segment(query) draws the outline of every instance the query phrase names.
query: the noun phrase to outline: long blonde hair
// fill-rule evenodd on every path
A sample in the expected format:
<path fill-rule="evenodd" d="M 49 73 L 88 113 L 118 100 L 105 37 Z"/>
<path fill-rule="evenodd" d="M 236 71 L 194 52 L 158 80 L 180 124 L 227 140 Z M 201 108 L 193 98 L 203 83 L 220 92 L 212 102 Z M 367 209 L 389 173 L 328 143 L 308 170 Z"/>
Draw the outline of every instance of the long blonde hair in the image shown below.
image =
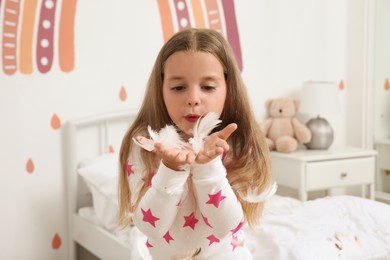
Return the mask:
<path fill-rule="evenodd" d="M 154 129 L 161 129 L 167 124 L 173 124 L 168 114 L 163 98 L 162 90 L 164 75 L 164 66 L 167 59 L 174 53 L 179 51 L 192 52 L 204 52 L 212 54 L 220 61 L 225 73 L 227 93 L 223 111 L 221 117 L 222 123 L 215 131 L 222 129 L 230 123 L 237 123 L 238 128 L 229 138 L 230 149 L 229 154 L 230 159 L 225 164 L 229 183 L 233 187 L 242 206 L 246 220 L 252 226 L 258 223 L 259 216 L 263 207 L 263 203 L 248 203 L 240 197 L 247 194 L 249 190 L 254 189 L 264 190 L 271 183 L 271 173 L 268 146 L 250 107 L 245 85 L 241 77 L 241 73 L 228 43 L 220 33 L 210 29 L 197 29 L 193 28 L 178 32 L 166 42 L 158 54 L 148 82 L 143 102 L 135 120 L 123 138 L 120 153 L 119 194 L 120 224 L 125 225 L 131 223 L 129 216 L 131 211 L 131 191 L 128 184 L 126 168 L 128 158 L 133 148 L 132 136 L 145 135 L 148 124 Z M 145 169 L 145 179 L 149 180 L 158 167 L 160 159 L 154 154 L 141 150 L 141 156 Z M 147 183 L 145 183 L 140 192 L 135 205 L 136 207 L 147 190 Z"/>

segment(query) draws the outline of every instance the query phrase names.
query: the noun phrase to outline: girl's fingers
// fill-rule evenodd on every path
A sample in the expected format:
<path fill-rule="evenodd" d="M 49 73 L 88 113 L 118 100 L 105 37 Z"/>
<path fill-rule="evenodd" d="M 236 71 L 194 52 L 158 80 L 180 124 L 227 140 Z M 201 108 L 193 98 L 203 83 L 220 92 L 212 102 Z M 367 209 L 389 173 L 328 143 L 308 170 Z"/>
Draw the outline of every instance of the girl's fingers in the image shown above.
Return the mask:
<path fill-rule="evenodd" d="M 222 154 L 223 154 L 224 150 L 222 147 L 216 147 L 215 149 L 209 150 L 206 152 L 202 152 L 198 154 L 196 158 L 196 162 L 202 164 L 206 163 L 212 160 L 218 156 Z"/>
<path fill-rule="evenodd" d="M 142 136 L 138 136 L 134 138 L 133 137 L 133 141 L 138 145 L 144 149 L 150 152 L 154 151 L 155 149 L 155 144 L 153 140 L 146 138 Z"/>
<path fill-rule="evenodd" d="M 175 148 L 167 149 L 163 149 L 162 145 L 160 143 L 156 143 L 155 146 L 155 151 L 157 155 L 161 158 L 166 166 L 173 169 L 179 169 L 180 166 L 187 164 L 192 164 L 195 160 L 196 156 L 194 152 L 190 149 Z"/>
<path fill-rule="evenodd" d="M 186 160 L 186 164 L 191 164 L 195 161 L 196 157 L 195 153 L 191 152 L 189 153 L 188 154 Z"/>
<path fill-rule="evenodd" d="M 190 149 L 179 149 L 181 148 L 164 149 L 161 143 L 154 143 L 154 150 L 161 159 L 167 164 L 174 167 L 186 164 L 191 164 L 195 161 L 199 163 L 206 163 L 212 160 L 224 152 L 229 150 L 229 146 L 226 141 L 231 135 L 238 127 L 236 123 L 231 123 L 224 128 L 220 131 L 215 133 L 210 136 L 211 140 L 208 140 L 207 145 L 205 145 L 205 149 L 197 155 Z"/>
<path fill-rule="evenodd" d="M 236 123 L 232 123 L 228 125 L 225 128 L 218 132 L 217 133 L 218 137 L 224 140 L 227 140 L 230 136 L 238 127 Z"/>

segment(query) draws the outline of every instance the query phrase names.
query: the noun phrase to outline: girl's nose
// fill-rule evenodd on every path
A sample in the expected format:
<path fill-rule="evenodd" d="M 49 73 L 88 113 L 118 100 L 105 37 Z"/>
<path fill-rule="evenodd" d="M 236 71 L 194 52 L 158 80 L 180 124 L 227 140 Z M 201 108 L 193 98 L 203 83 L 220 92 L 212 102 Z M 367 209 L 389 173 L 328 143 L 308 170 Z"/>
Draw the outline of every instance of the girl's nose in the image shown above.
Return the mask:
<path fill-rule="evenodd" d="M 190 106 L 196 106 L 200 104 L 200 98 L 197 88 L 196 90 L 195 88 L 190 91 L 189 92 L 187 104 Z"/>

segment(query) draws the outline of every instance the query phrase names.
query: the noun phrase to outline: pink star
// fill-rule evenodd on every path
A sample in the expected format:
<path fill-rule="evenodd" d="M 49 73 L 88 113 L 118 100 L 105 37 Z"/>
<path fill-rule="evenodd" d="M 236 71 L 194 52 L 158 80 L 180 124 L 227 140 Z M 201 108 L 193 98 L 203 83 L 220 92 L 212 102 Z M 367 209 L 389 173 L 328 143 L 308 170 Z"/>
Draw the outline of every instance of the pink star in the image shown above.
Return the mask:
<path fill-rule="evenodd" d="M 208 221 L 208 217 L 207 219 L 203 214 L 201 214 L 204 222 L 205 222 L 206 225 L 212 228 L 213 228 Z"/>
<path fill-rule="evenodd" d="M 244 224 L 243 220 L 242 222 L 239 223 L 237 227 L 231 230 L 232 233 L 234 234 L 241 229 Z"/>
<path fill-rule="evenodd" d="M 232 240 L 230 244 L 232 245 L 232 250 L 233 252 L 238 244 L 238 240 L 236 235 L 232 235 Z"/>
<path fill-rule="evenodd" d="M 135 174 L 135 173 L 132 168 L 134 166 L 128 162 L 130 161 L 127 161 L 126 171 L 128 176 L 132 175 L 130 174 Z"/>
<path fill-rule="evenodd" d="M 166 241 L 168 244 L 169 244 L 171 240 L 174 240 L 170 235 L 168 230 L 165 235 L 163 237 Z"/>
<path fill-rule="evenodd" d="M 154 246 L 150 244 L 148 240 L 146 241 L 146 245 L 149 249 L 150 248 Z"/>
<path fill-rule="evenodd" d="M 208 204 L 212 204 L 217 208 L 218 208 L 221 201 L 227 197 L 221 195 L 221 189 L 220 191 L 214 194 L 208 194 L 209 198 L 209 200 L 205 203 Z"/>
<path fill-rule="evenodd" d="M 209 246 L 213 243 L 215 243 L 213 242 L 219 243 L 220 241 L 218 238 L 213 235 L 208 236 L 207 238 L 210 242 L 209 241 Z"/>
<path fill-rule="evenodd" d="M 145 210 L 141 208 L 141 210 L 143 214 L 143 221 L 146 222 L 150 223 L 153 227 L 156 227 L 155 224 L 156 221 L 160 219 L 154 216 L 153 215 L 150 209 L 149 208 L 146 212 Z"/>
<path fill-rule="evenodd" d="M 183 226 L 184 227 L 188 226 L 191 227 L 194 231 L 195 226 L 198 221 L 199 220 L 195 218 L 194 213 L 189 214 L 191 215 L 185 216 L 184 215 L 185 222 Z"/>

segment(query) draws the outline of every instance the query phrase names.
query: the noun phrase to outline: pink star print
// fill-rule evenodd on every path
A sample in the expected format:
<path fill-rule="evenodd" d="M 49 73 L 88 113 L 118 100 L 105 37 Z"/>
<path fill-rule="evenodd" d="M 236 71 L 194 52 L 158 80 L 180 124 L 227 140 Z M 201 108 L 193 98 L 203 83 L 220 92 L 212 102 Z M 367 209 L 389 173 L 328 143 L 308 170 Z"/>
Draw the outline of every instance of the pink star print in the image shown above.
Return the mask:
<path fill-rule="evenodd" d="M 195 218 L 194 213 L 189 214 L 191 215 L 185 216 L 184 215 L 185 222 L 183 226 L 184 227 L 188 226 L 192 228 L 194 230 L 196 224 L 199 220 Z"/>
<path fill-rule="evenodd" d="M 135 173 L 132 168 L 134 166 L 128 162 L 127 161 L 126 171 L 128 176 L 132 175 L 130 174 L 135 174 Z"/>
<path fill-rule="evenodd" d="M 166 241 L 168 244 L 169 244 L 171 240 L 174 240 L 170 235 L 168 230 L 165 235 L 163 237 Z"/>
<path fill-rule="evenodd" d="M 207 238 L 210 242 L 209 241 L 209 246 L 214 243 L 214 242 L 219 243 L 220 241 L 218 238 L 213 235 L 208 236 Z"/>
<path fill-rule="evenodd" d="M 148 239 L 146 242 L 146 246 L 149 248 L 154 247 L 149 243 Z"/>
<path fill-rule="evenodd" d="M 221 189 L 220 191 L 214 194 L 208 194 L 209 198 L 209 200 L 205 203 L 208 204 L 212 204 L 217 208 L 218 208 L 221 201 L 227 197 L 221 195 Z"/>
<path fill-rule="evenodd" d="M 206 217 L 202 214 L 201 213 L 204 222 L 205 222 L 206 225 L 212 228 L 213 228 L 208 221 L 208 218 Z"/>
<path fill-rule="evenodd" d="M 154 216 L 153 215 L 150 209 L 149 208 L 146 212 L 145 210 L 141 208 L 141 210 L 143 214 L 143 221 L 146 222 L 150 223 L 153 227 L 156 227 L 155 224 L 156 221 L 160 219 Z"/>
<path fill-rule="evenodd" d="M 244 222 L 240 222 L 237 227 L 231 230 L 232 233 L 234 234 L 241 229 L 244 224 Z"/>
<path fill-rule="evenodd" d="M 238 244 L 238 240 L 237 237 L 238 236 L 232 235 L 232 239 L 231 243 L 232 247 L 232 250 L 233 252 Z"/>

